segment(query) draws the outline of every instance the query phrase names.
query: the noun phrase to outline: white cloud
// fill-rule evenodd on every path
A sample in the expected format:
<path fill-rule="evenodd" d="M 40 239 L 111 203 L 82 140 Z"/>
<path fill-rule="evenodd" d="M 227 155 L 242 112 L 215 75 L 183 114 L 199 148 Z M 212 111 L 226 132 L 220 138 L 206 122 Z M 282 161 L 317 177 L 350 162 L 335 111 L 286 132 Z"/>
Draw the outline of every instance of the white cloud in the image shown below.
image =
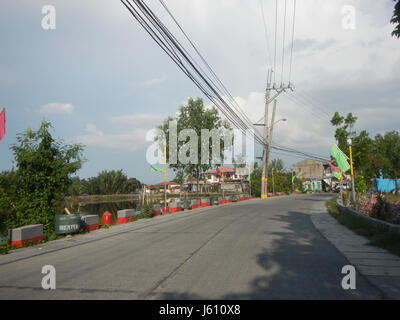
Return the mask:
<path fill-rule="evenodd" d="M 74 107 L 72 104 L 58 103 L 51 103 L 43 105 L 40 109 L 40 113 L 45 114 L 72 114 Z"/>
<path fill-rule="evenodd" d="M 166 117 L 164 116 L 153 114 L 127 114 L 129 115 L 115 116 L 109 117 L 109 121 L 114 125 L 120 128 L 133 128 L 131 127 L 150 128 L 155 127 L 161 124 Z"/>
<path fill-rule="evenodd" d="M 333 141 L 333 130 L 328 120 L 321 118 L 317 112 L 303 109 L 282 94 L 277 104 L 274 130 L 273 134 L 274 140 L 277 144 L 293 147 L 298 150 L 307 150 L 311 151 L 317 148 L 328 148 Z M 235 97 L 242 110 L 246 110 L 246 113 L 252 122 L 264 123 L 265 99 L 264 93 L 260 92 L 252 92 L 246 97 Z M 273 103 L 269 104 L 269 122 L 271 122 Z M 285 122 L 276 122 L 284 118 L 288 120 Z M 262 126 L 260 130 L 262 136 Z"/>
<path fill-rule="evenodd" d="M 100 129 L 98 129 L 96 125 L 92 123 L 87 124 L 85 129 L 86 134 L 76 137 L 76 140 L 84 145 L 97 146 L 109 149 L 117 149 L 125 151 L 134 151 L 141 150 L 150 145 L 150 142 L 146 141 L 146 136 L 149 131 L 161 124 L 165 117 L 147 114 L 129 114 L 131 115 L 115 116 L 108 118 L 109 122 L 113 124 L 113 129 L 120 132 L 114 133 L 107 133 Z"/>
<path fill-rule="evenodd" d="M 145 86 L 153 86 L 158 85 L 166 81 L 167 79 L 167 77 L 165 76 L 159 76 L 161 77 L 157 77 L 149 80 L 144 81 L 143 84 Z"/>

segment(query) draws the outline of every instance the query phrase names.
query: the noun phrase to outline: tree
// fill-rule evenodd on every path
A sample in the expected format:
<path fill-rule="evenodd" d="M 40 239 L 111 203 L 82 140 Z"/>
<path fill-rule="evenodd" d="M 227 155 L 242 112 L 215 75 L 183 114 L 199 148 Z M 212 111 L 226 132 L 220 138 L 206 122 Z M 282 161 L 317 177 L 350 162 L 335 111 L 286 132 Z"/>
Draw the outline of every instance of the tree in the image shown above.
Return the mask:
<path fill-rule="evenodd" d="M 176 174 L 175 179 L 174 177 L 174 181 L 178 183 L 183 184 L 185 180 L 185 175 L 183 171 L 178 171 Z"/>
<path fill-rule="evenodd" d="M 199 181 L 204 172 L 212 168 L 213 165 L 209 162 L 205 163 L 201 163 L 201 153 L 202 147 L 201 130 L 204 129 L 210 130 L 214 129 L 218 130 L 222 133 L 223 130 L 231 130 L 230 126 L 227 122 L 222 120 L 219 115 L 218 111 L 214 106 L 210 109 L 205 109 L 202 99 L 198 98 L 195 100 L 191 97 L 186 104 L 180 107 L 178 116 L 175 119 L 171 117 L 165 120 L 158 128 L 164 133 L 167 143 L 169 139 L 170 130 L 169 125 L 169 121 L 176 120 L 177 124 L 177 130 L 178 136 L 182 129 L 193 129 L 197 136 L 197 163 L 182 163 L 178 158 L 176 164 L 170 163 L 169 144 L 166 145 L 167 153 L 167 160 L 169 167 L 175 171 L 185 175 L 194 177 L 197 182 L 197 192 L 199 192 Z M 179 150 L 189 141 L 179 141 L 179 138 L 177 144 Z M 212 145 L 209 139 L 209 155 L 212 156 Z M 221 149 L 220 155 L 222 156 L 224 148 L 224 144 L 221 140 Z M 154 140 L 160 141 L 160 135 Z"/>
<path fill-rule="evenodd" d="M 338 112 L 336 112 L 331 120 L 332 125 L 338 128 L 336 129 L 335 133 L 335 137 L 338 143 L 338 147 L 344 152 L 348 155 L 347 148 L 347 139 L 356 133 L 352 131 L 352 128 L 356 122 L 357 118 L 352 115 L 352 113 L 349 113 L 345 119 L 342 115 L 341 117 Z"/>
<path fill-rule="evenodd" d="M 272 176 L 272 169 L 274 172 L 274 174 L 278 174 L 284 172 L 284 164 L 282 160 L 278 158 L 277 159 L 273 159 L 270 163 L 268 167 L 268 175 L 271 176 Z"/>
<path fill-rule="evenodd" d="M 357 172 L 365 177 L 365 179 L 369 180 L 377 174 L 377 169 L 375 165 L 376 161 L 376 158 L 374 150 L 374 141 L 370 138 L 368 133 L 364 129 L 358 136 L 352 129 L 356 122 L 357 118 L 351 112 L 345 117 L 341 116 L 337 111 L 331 121 L 332 125 L 336 127 L 335 136 L 339 148 L 349 157 L 349 149 L 347 141 L 351 136 L 352 140 L 352 147 L 354 168 Z"/>
<path fill-rule="evenodd" d="M 60 140 L 54 140 L 50 133 L 51 124 L 43 120 L 38 131 L 33 131 L 29 129 L 23 134 L 17 136 L 17 143 L 11 147 L 16 164 L 16 177 L 17 187 L 14 195 L 9 196 L 8 200 L 11 208 L 6 220 L 6 227 L 9 229 L 31 224 L 43 224 L 45 240 L 54 233 L 54 219 L 57 209 L 64 197 L 71 183 L 70 175 L 80 169 L 84 160 L 82 156 L 83 146 L 79 144 L 70 145 L 66 145 Z"/>
<path fill-rule="evenodd" d="M 82 181 L 82 189 L 84 194 L 95 195 L 100 195 L 123 194 L 130 193 L 142 187 L 142 185 L 140 181 L 134 178 L 129 178 L 125 175 L 122 170 L 113 170 L 109 171 L 105 170 L 101 171 L 97 176 Z"/>
<path fill-rule="evenodd" d="M 398 192 L 398 184 L 397 182 L 400 175 L 400 136 L 399 132 L 395 131 L 391 131 L 384 134 L 385 135 L 378 134 L 375 138 L 377 155 L 379 167 L 387 174 L 392 178 L 395 179 L 396 188 L 396 192 Z"/>
<path fill-rule="evenodd" d="M 395 24 L 395 28 L 392 33 L 392 36 L 396 36 L 396 37 L 400 38 L 400 0 L 394 0 L 394 2 L 398 1 L 397 2 L 395 5 L 393 13 L 393 16 L 390 22 L 393 24 Z"/>
<path fill-rule="evenodd" d="M 261 185 L 262 169 L 257 162 L 254 164 L 254 168 L 252 172 L 251 179 L 251 193 L 253 197 L 260 197 L 261 195 Z"/>

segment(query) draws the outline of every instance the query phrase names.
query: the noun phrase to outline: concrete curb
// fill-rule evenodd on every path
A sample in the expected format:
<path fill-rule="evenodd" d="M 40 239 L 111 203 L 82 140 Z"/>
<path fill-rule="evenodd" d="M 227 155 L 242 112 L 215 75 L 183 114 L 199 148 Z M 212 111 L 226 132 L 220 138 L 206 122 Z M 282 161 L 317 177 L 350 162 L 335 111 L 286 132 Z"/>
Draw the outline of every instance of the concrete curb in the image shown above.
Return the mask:
<path fill-rule="evenodd" d="M 393 224 L 388 222 L 371 217 L 365 215 L 349 207 L 348 207 L 341 205 L 337 200 L 337 206 L 339 211 L 342 213 L 351 215 L 356 218 L 362 220 L 366 222 L 374 228 L 386 231 L 395 233 L 400 234 L 400 225 Z"/>

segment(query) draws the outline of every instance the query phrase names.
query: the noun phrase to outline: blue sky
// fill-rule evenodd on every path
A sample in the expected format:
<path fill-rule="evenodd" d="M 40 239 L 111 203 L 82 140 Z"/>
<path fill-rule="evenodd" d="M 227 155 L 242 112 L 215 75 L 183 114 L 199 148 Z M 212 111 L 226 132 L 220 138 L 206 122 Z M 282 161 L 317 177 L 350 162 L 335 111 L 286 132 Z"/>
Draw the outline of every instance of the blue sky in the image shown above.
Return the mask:
<path fill-rule="evenodd" d="M 126 174 L 147 183 L 160 182 L 162 177 L 148 170 L 145 154 L 147 145 L 144 139 L 145 133 L 169 115 L 174 115 L 179 107 L 189 97 L 202 97 L 199 90 L 179 70 L 131 17 L 119 1 L 93 0 L 43 1 L 7 0 L 0 3 L 0 107 L 6 107 L 7 123 L 6 137 L 0 142 L 0 170 L 9 170 L 13 167 L 10 146 L 16 142 L 16 134 L 23 132 L 29 127 L 37 130 L 43 117 L 54 125 L 53 134 L 69 143 L 80 142 L 85 144 L 85 156 L 88 160 L 77 174 L 83 178 L 93 176 L 102 170 L 123 169 Z M 294 52 L 293 78 L 296 88 L 295 95 L 311 97 L 318 107 L 308 105 L 302 106 L 283 96 L 279 99 L 277 119 L 288 118 L 287 122 L 276 125 L 274 142 L 327 156 L 333 139 L 333 131 L 327 118 L 336 111 L 347 112 L 353 111 L 359 118 L 356 130 L 366 129 L 372 134 L 392 130 L 399 130 L 400 79 L 400 41 L 389 35 L 394 26 L 389 24 L 393 8 L 393 1 L 298 1 Z M 167 4 L 234 97 L 254 122 L 262 116 L 266 66 L 271 60 L 266 59 L 265 43 L 259 1 L 217 0 L 169 0 Z M 356 7 L 356 30 L 345 30 L 341 27 L 342 7 L 347 4 Z M 44 30 L 41 26 L 43 5 L 52 4 L 56 10 L 56 30 Z M 270 37 L 268 47 L 272 48 L 272 33 L 274 24 L 273 1 L 263 1 Z M 177 32 L 156 0 L 148 2 L 172 30 Z M 272 157 L 281 157 L 288 168 L 301 159 L 272 153 Z"/>

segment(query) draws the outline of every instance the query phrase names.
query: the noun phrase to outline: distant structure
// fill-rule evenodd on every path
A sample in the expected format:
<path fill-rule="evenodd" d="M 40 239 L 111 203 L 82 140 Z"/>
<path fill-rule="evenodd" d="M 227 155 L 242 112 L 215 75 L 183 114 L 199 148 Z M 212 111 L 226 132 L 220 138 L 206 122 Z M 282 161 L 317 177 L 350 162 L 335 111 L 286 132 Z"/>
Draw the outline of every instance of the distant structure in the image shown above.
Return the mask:
<path fill-rule="evenodd" d="M 332 170 L 328 164 L 320 161 L 312 160 L 304 160 L 295 164 L 294 166 L 296 177 L 303 180 L 303 186 L 305 190 L 314 191 L 331 191 L 333 186 L 332 183 L 332 176 L 333 178 Z"/>

